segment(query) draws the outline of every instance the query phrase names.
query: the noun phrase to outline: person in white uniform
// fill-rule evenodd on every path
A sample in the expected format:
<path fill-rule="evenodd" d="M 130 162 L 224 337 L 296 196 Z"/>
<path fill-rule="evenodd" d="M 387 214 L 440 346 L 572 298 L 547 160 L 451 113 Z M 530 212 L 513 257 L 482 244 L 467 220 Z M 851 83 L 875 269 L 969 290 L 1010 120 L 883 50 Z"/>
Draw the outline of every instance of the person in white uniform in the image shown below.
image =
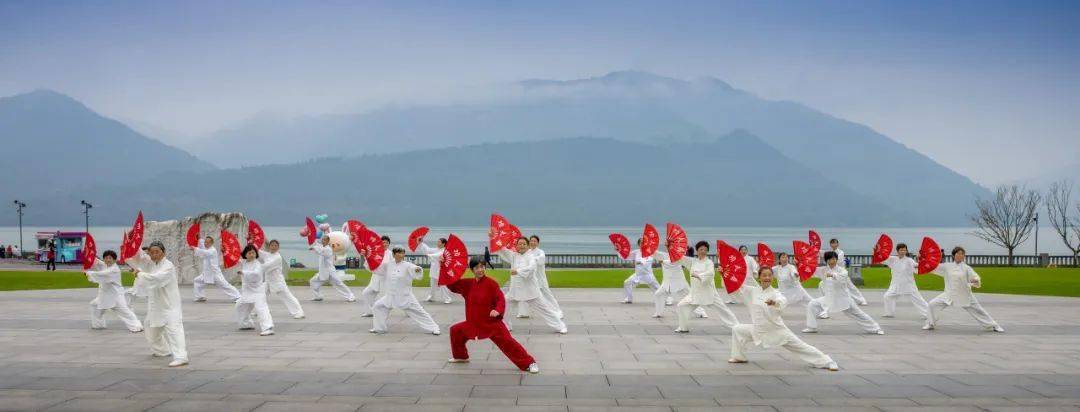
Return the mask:
<path fill-rule="evenodd" d="M 500 249 L 497 253 L 501 260 L 510 264 L 510 287 L 506 299 L 511 302 L 510 307 L 525 302 L 531 311 L 536 312 L 546 324 L 560 334 L 567 334 L 567 328 L 565 324 L 558 316 L 556 310 L 547 300 L 543 299 L 536 279 L 538 270 L 536 259 L 529 251 L 529 242 L 527 238 L 521 237 L 515 241 L 515 251 L 508 248 Z M 508 328 L 512 330 L 511 316 L 502 317 Z M 490 237 L 494 233 L 488 233 Z"/>
<path fill-rule="evenodd" d="M 839 369 L 833 359 L 816 348 L 804 342 L 787 327 L 782 318 L 782 314 L 787 305 L 787 299 L 781 292 L 772 287 L 772 268 L 762 267 L 757 274 L 759 286 L 749 285 L 744 286 L 743 293 L 747 295 L 751 318 L 751 324 L 739 324 L 732 328 L 732 338 L 730 363 L 748 363 L 745 352 L 751 345 L 766 349 L 776 347 L 783 347 L 814 367 L 835 371 Z"/>
<path fill-rule="evenodd" d="M 951 251 L 952 261 L 939 264 L 931 273 L 940 276 L 944 279 L 944 292 L 933 299 L 929 303 L 929 314 L 924 330 L 933 330 L 936 326 L 936 322 L 940 317 L 940 311 L 947 307 L 955 305 L 964 309 L 982 326 L 988 330 L 1001 333 L 1006 332 L 988 313 L 975 298 L 971 288 L 981 288 L 981 278 L 970 266 L 965 263 L 966 251 L 961 247 L 957 246 Z"/>
<path fill-rule="evenodd" d="M 238 323 L 240 330 L 254 330 L 255 322 L 254 316 L 258 318 L 260 336 L 274 335 L 272 318 L 267 302 L 267 288 L 265 280 L 265 267 L 259 260 L 259 251 L 254 245 L 249 244 L 242 251 L 241 267 L 238 273 L 241 279 L 241 297 L 235 305 Z"/>
<path fill-rule="evenodd" d="M 662 277 L 660 286 L 654 294 L 654 318 L 661 318 L 664 306 L 673 304 L 675 300 L 681 300 L 691 291 L 685 275 L 683 261 L 695 253 L 692 249 L 679 261 L 672 262 L 669 252 L 658 251 L 654 254 L 653 258 L 661 263 Z M 709 318 L 703 307 L 698 307 L 694 312 L 698 317 Z M 670 244 L 665 241 L 665 250 Z"/>
<path fill-rule="evenodd" d="M 283 302 L 291 316 L 295 319 L 303 319 L 305 315 L 299 301 L 291 292 L 286 282 L 284 273 L 285 269 L 285 265 L 282 256 L 279 254 L 280 246 L 279 240 L 273 239 L 267 243 L 267 250 L 259 252 L 259 258 L 263 265 L 265 280 L 269 292 L 274 294 Z"/>
<path fill-rule="evenodd" d="M 634 262 L 634 272 L 625 280 L 623 285 L 625 296 L 622 303 L 629 304 L 633 304 L 633 289 L 639 285 L 643 284 L 649 287 L 654 293 L 660 287 L 653 272 L 653 256 L 642 256 L 640 248 L 643 242 L 640 237 L 637 241 L 638 249 L 634 249 L 624 260 Z"/>
<path fill-rule="evenodd" d="M 917 264 L 908 254 L 908 248 L 906 244 L 900 242 L 896 247 L 896 255 L 890 255 L 883 263 L 890 268 L 891 275 L 889 287 L 883 297 L 885 312 L 883 316 L 891 318 L 895 316 L 896 302 L 898 297 L 907 295 L 916 309 L 924 319 L 928 318 L 929 307 L 927 302 L 921 294 L 916 285 L 914 276 L 917 272 Z"/>
<path fill-rule="evenodd" d="M 441 272 L 440 271 L 439 258 L 443 255 L 447 240 L 444 238 L 439 238 L 436 242 L 436 247 L 431 247 L 425 244 L 421 238 L 417 247 L 417 251 L 427 256 L 429 264 L 428 277 L 429 275 L 430 288 L 428 294 L 424 300 L 429 303 L 435 300 L 441 300 L 444 304 L 448 304 L 452 303 L 451 293 L 447 287 L 439 285 L 438 282 Z"/>
<path fill-rule="evenodd" d="M 809 293 L 804 289 L 797 267 L 790 263 L 790 256 L 785 252 L 781 252 L 778 256 L 778 265 L 771 267 L 773 275 L 777 280 L 779 285 L 779 292 L 783 294 L 786 300 L 788 305 L 799 304 L 807 305 L 813 299 Z"/>
<path fill-rule="evenodd" d="M 107 249 L 86 274 L 89 281 L 98 284 L 98 292 L 96 298 L 90 302 L 91 308 L 91 329 L 106 329 L 105 312 L 111 310 L 125 325 L 130 332 L 134 333 L 143 332 L 143 326 L 135 314 L 129 307 L 125 295 L 125 290 L 121 282 L 121 270 L 116 263 L 117 253 Z"/>
<path fill-rule="evenodd" d="M 847 271 L 838 262 L 837 253 L 830 251 L 825 253 L 826 266 L 817 267 L 814 276 L 822 280 L 819 289 L 823 292 L 824 296 L 812 300 L 807 306 L 806 327 L 802 332 L 807 333 L 818 333 L 818 318 L 825 311 L 842 312 L 853 319 L 867 333 L 882 335 L 885 334 L 878 323 L 858 307 L 851 296 L 847 285 L 849 281 Z"/>
<path fill-rule="evenodd" d="M 401 247 L 393 247 L 391 260 L 382 262 L 377 270 L 384 277 L 382 286 L 385 293 L 373 305 L 374 315 L 372 333 L 382 334 L 387 332 L 387 321 L 391 309 L 395 308 L 401 310 L 420 327 L 433 335 L 440 335 L 440 329 L 431 316 L 422 306 L 412 292 L 412 282 L 423 278 L 423 268 L 405 260 L 405 249 Z"/>
<path fill-rule="evenodd" d="M 173 356 L 173 360 L 167 365 L 171 367 L 186 366 L 189 362 L 182 319 L 181 300 L 178 284 L 177 269 L 165 256 L 165 246 L 159 241 L 153 241 L 145 251 L 141 251 L 128 260 L 133 262 L 133 269 L 136 279 L 137 287 L 147 292 L 147 311 L 145 320 L 146 336 L 154 356 L 159 357 Z"/>
<path fill-rule="evenodd" d="M 696 257 L 692 258 L 686 257 L 680 261 L 690 271 L 690 293 L 677 304 L 678 324 L 675 333 L 689 333 L 688 325 L 691 312 L 700 307 L 712 305 L 718 311 L 721 322 L 726 326 L 730 328 L 739 323 L 734 313 L 722 301 L 715 285 L 715 263 L 708 257 L 709 243 L 705 241 L 700 241 L 695 244 Z"/>
<path fill-rule="evenodd" d="M 866 306 L 868 303 L 866 299 L 850 278 L 850 275 L 847 280 L 847 287 L 851 296 L 856 303 L 861 306 Z M 834 238 L 830 240 L 830 247 L 834 253 L 836 253 L 838 257 L 838 264 L 846 270 L 847 266 L 847 260 L 844 251 L 839 248 L 839 240 Z"/>
<path fill-rule="evenodd" d="M 313 296 L 312 301 L 321 301 L 325 298 L 321 292 L 321 286 L 325 283 L 329 282 L 338 293 L 344 297 L 347 302 L 355 302 L 356 298 L 352 291 L 344 282 L 341 278 L 334 264 L 334 253 L 332 247 L 329 246 L 330 240 L 329 235 L 324 234 L 319 241 L 311 245 L 308 249 L 317 253 L 318 259 L 318 271 L 309 281 Z"/>
<path fill-rule="evenodd" d="M 192 249 L 196 257 L 200 258 L 202 263 L 200 275 L 193 280 L 193 293 L 195 298 L 195 302 L 206 302 L 205 288 L 212 285 L 218 287 L 235 302 L 240 296 L 238 290 L 226 280 L 221 269 L 220 256 L 217 250 L 214 246 L 214 237 L 207 236 L 206 238 L 200 240 L 198 245 Z"/>
<path fill-rule="evenodd" d="M 369 283 L 361 293 L 362 304 L 365 310 L 360 317 L 374 317 L 374 304 L 378 299 L 384 287 L 385 279 L 384 272 L 380 270 L 371 270 Z M 382 262 L 385 263 L 393 261 L 393 253 L 390 244 L 391 240 L 389 236 L 380 236 L 384 247 L 384 254 Z"/>
<path fill-rule="evenodd" d="M 565 318 L 562 310 L 549 285 L 548 279 L 546 275 L 546 253 L 540 247 L 540 238 L 536 235 L 529 236 L 529 248 L 528 252 L 533 256 L 536 261 L 537 267 L 536 280 L 540 290 L 541 298 L 546 300 L 554 309 L 560 319 Z M 519 304 L 518 315 L 519 318 L 529 318 L 528 304 Z"/>

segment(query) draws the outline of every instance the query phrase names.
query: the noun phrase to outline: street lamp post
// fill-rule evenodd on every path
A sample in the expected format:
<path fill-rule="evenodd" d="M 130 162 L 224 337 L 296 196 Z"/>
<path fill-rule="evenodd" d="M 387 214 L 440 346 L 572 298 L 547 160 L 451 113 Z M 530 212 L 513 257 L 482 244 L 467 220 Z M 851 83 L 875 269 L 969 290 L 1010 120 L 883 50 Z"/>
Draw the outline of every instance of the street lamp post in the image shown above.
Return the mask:
<path fill-rule="evenodd" d="M 1038 242 L 1039 238 L 1039 213 L 1037 212 L 1034 218 L 1035 226 L 1035 256 L 1039 256 Z"/>
<path fill-rule="evenodd" d="M 94 206 L 84 200 L 81 200 L 81 205 L 84 207 L 85 223 L 86 232 L 89 233 L 89 210 Z"/>
<path fill-rule="evenodd" d="M 23 223 L 22 225 L 23 210 L 27 205 L 27 204 L 18 200 L 14 200 L 14 204 L 15 204 L 17 208 L 19 231 L 19 258 L 22 258 L 21 254 L 25 252 L 23 244 Z"/>

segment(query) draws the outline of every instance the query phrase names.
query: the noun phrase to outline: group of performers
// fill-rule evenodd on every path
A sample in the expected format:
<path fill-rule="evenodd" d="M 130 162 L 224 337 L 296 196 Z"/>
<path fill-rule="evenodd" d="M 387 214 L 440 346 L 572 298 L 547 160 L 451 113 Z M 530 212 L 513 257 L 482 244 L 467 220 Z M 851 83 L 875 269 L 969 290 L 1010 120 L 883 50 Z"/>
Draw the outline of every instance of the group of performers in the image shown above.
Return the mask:
<path fill-rule="evenodd" d="M 785 348 L 816 368 L 839 369 L 831 358 L 799 338 L 785 324 L 781 315 L 790 305 L 805 304 L 806 321 L 803 333 L 817 333 L 820 320 L 842 311 L 869 334 L 885 334 L 878 323 L 859 307 L 868 304 L 848 275 L 838 240 L 830 240 L 831 249 L 821 256 L 825 264 L 815 270 L 820 296 L 815 298 L 802 286 L 798 271 L 787 253 L 779 253 L 775 267 L 761 267 L 745 246 L 739 248 L 748 269 L 743 285 L 730 294 L 716 287 L 715 275 L 723 273 L 709 257 L 710 243 L 698 241 L 686 256 L 674 261 L 667 252 L 659 251 L 644 257 L 639 246 L 624 259 L 634 262 L 634 272 L 624 283 L 624 303 L 633 304 L 633 288 L 643 284 L 654 290 L 654 317 L 662 318 L 665 306 L 674 305 L 677 317 L 676 333 L 689 333 L 691 314 L 708 319 L 708 307 L 732 333 L 730 363 L 746 363 L 745 350 L 751 346 Z M 425 301 L 452 302 L 451 292 L 461 295 L 465 305 L 465 320 L 450 327 L 451 363 L 468 362 L 467 340 L 490 339 L 521 370 L 537 373 L 540 369 L 525 349 L 511 336 L 511 312 L 516 308 L 518 318 L 536 315 L 557 334 L 568 334 L 562 309 L 548 285 L 545 255 L 538 236 L 520 237 L 510 246 L 495 252 L 511 271 L 505 294 L 496 280 L 488 277 L 489 258 L 474 257 L 468 262 L 473 278 L 462 278 L 446 285 L 439 285 L 439 266 L 447 240 L 439 239 L 434 248 L 420 240 L 416 250 L 430 258 L 430 288 Z M 171 367 L 188 364 L 176 267 L 165 256 L 165 245 L 156 241 L 126 260 L 137 280 L 127 292 L 121 284 L 116 252 L 106 250 L 86 273 L 89 279 L 99 285 L 97 297 L 91 302 L 91 328 L 105 329 L 104 311 L 111 309 L 132 333 L 145 331 L 154 356 L 172 356 Z M 274 326 L 267 298 L 274 292 L 294 319 L 305 318 L 302 306 L 286 285 L 279 241 L 270 239 L 264 250 L 250 244 L 243 249 L 238 272 L 242 287 L 238 290 L 225 279 L 213 237 L 205 237 L 192 248 L 202 267 L 192 287 L 196 302 L 206 302 L 205 287 L 218 286 L 234 303 L 239 330 L 257 330 L 260 336 L 274 335 Z M 894 317 L 897 297 L 908 296 L 925 321 L 924 330 L 934 330 L 940 311 L 954 304 L 966 309 L 985 329 L 1004 332 L 974 297 L 972 288 L 982 286 L 978 274 L 965 263 L 965 250 L 959 246 L 952 250 L 951 259 L 930 272 L 945 278 L 945 292 L 926 303 L 915 284 L 916 264 L 902 242 L 885 262 L 893 275 L 884 297 L 885 317 Z M 413 293 L 412 282 L 424 278 L 423 268 L 405 259 L 405 248 L 391 245 L 389 237 L 382 237 L 386 252 L 360 297 L 362 316 L 373 318 L 370 333 L 386 334 L 388 316 L 393 309 L 401 310 L 424 331 L 440 336 L 441 329 Z M 328 281 L 348 303 L 358 300 L 343 279 L 344 267 L 336 266 L 328 235 L 324 235 L 309 248 L 318 256 L 318 272 L 309 280 L 314 301 L 324 300 L 320 287 Z M 144 324 L 133 312 L 125 293 L 148 299 Z M 729 305 L 739 303 L 748 307 L 750 323 L 741 323 Z M 653 273 L 653 261 L 659 261 L 663 277 L 658 283 Z"/>

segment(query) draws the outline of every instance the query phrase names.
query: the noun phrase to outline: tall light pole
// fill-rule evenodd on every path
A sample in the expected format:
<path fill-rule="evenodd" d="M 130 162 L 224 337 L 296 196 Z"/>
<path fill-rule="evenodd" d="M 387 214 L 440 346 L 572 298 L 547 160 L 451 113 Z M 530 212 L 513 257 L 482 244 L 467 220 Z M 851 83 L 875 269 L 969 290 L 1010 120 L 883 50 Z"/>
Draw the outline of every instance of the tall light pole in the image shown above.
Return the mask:
<path fill-rule="evenodd" d="M 27 204 L 18 200 L 14 200 L 14 204 L 15 204 L 17 208 L 19 231 L 19 247 L 20 259 L 22 253 L 25 253 L 25 250 L 23 246 L 23 226 L 22 224 L 23 210 L 27 205 Z"/>
<path fill-rule="evenodd" d="M 1037 212 L 1034 218 L 1035 226 L 1035 255 L 1039 257 L 1038 241 L 1039 237 L 1038 232 L 1039 234 L 1039 213 Z"/>
<path fill-rule="evenodd" d="M 81 200 L 81 204 L 84 208 L 85 222 L 86 232 L 89 233 L 89 210 L 94 206 L 84 200 Z"/>

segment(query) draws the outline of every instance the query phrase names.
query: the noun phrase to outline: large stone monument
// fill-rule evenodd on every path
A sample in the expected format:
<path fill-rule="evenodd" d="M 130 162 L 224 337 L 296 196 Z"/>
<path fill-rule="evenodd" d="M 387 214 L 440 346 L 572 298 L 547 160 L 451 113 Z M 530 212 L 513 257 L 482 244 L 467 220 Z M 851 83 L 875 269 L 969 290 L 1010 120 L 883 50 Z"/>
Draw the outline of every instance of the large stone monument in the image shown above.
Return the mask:
<path fill-rule="evenodd" d="M 247 236 L 247 218 L 241 213 L 236 212 L 228 213 L 219 213 L 207 212 L 195 217 L 187 217 L 178 220 L 158 221 L 146 222 L 143 246 L 147 246 L 153 241 L 160 241 L 165 245 L 167 258 L 174 263 L 178 270 L 178 279 L 181 284 L 191 284 L 194 278 L 199 275 L 200 260 L 194 256 L 192 249 L 186 243 L 186 233 L 196 222 L 200 224 L 200 237 L 211 236 L 215 238 L 215 246 L 220 254 L 221 249 L 220 230 L 224 229 L 234 233 L 243 244 Z M 223 272 L 227 280 L 234 284 L 238 282 L 236 271 L 223 268 Z"/>

